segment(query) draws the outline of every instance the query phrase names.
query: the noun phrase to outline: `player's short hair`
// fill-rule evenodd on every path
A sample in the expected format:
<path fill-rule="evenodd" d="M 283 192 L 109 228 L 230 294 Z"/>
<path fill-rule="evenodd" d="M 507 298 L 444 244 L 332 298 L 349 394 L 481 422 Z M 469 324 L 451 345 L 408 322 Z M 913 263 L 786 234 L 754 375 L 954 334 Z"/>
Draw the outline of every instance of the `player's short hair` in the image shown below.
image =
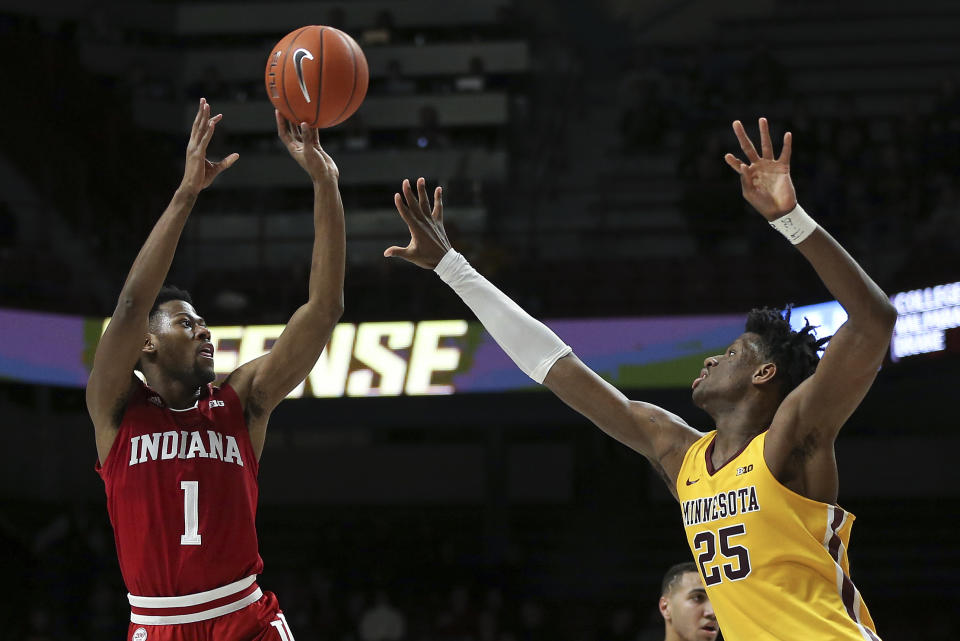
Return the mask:
<path fill-rule="evenodd" d="M 164 303 L 173 300 L 180 300 L 189 303 L 192 307 L 193 303 L 192 298 L 188 291 L 177 287 L 173 285 L 164 285 L 160 290 L 152 306 L 148 316 L 148 324 L 152 332 L 154 319 L 159 311 L 159 307 Z M 143 372 L 142 360 L 138 359 L 137 363 L 134 366 L 134 370 Z"/>
<path fill-rule="evenodd" d="M 188 303 L 193 306 L 192 298 L 189 292 L 174 285 L 167 284 L 161 288 L 151 308 L 148 319 L 151 326 L 155 316 L 158 312 L 161 305 L 172 300 L 179 300 Z"/>
<path fill-rule="evenodd" d="M 777 366 L 776 379 L 780 380 L 781 398 L 785 397 L 815 371 L 820 359 L 819 353 L 831 337 L 818 338 L 815 332 L 815 327 L 804 317 L 805 326 L 797 331 L 792 330 L 790 323 L 792 306 L 788 305 L 783 311 L 767 307 L 754 309 L 749 312 L 746 323 L 745 331 L 760 336 L 759 346 L 761 358 L 768 359 Z"/>
<path fill-rule="evenodd" d="M 691 572 L 698 573 L 696 564 L 692 562 L 682 562 L 671 566 L 664 575 L 661 588 L 661 596 L 666 596 L 670 594 L 681 580 L 684 575 Z"/>

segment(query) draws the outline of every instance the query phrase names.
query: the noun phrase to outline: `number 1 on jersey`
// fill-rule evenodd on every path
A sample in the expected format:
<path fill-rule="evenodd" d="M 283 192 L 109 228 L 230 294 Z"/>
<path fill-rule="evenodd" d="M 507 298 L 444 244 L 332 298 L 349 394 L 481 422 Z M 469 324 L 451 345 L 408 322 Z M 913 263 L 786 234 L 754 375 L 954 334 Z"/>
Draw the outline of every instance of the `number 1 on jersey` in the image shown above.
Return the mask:
<path fill-rule="evenodd" d="M 199 526 L 198 505 L 199 481 L 181 481 L 180 486 L 184 493 L 184 528 L 185 532 L 181 537 L 180 541 L 181 545 L 201 545 L 201 536 L 198 532 Z"/>

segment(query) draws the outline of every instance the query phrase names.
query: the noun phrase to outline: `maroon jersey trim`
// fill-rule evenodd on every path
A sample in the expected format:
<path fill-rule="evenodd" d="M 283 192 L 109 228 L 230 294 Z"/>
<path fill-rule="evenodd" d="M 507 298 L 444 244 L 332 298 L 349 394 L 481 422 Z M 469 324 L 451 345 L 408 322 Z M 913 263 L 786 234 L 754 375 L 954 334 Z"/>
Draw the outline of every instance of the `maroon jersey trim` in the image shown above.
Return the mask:
<path fill-rule="evenodd" d="M 709 475 L 713 476 L 721 469 L 741 455 L 745 450 L 762 432 L 761 432 L 748 441 L 736 452 L 723 463 L 719 467 L 715 467 L 712 461 L 712 456 L 716 440 L 716 434 L 708 445 L 705 451 L 705 456 L 706 468 Z"/>

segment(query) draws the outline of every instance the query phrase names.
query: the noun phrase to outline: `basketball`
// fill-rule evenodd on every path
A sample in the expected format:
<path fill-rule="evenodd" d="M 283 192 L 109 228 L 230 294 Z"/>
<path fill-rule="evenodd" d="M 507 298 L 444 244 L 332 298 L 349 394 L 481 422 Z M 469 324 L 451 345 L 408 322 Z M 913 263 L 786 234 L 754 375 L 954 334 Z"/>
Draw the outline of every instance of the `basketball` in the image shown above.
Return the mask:
<path fill-rule="evenodd" d="M 326 128 L 341 123 L 352 115 L 362 103 L 368 87 L 369 73 L 366 59 L 358 44 L 346 33 L 329 26 L 312 25 L 297 29 L 288 34 L 273 47 L 267 61 L 265 73 L 265 84 L 269 99 L 284 117 L 296 124 L 303 122 L 314 128 Z"/>

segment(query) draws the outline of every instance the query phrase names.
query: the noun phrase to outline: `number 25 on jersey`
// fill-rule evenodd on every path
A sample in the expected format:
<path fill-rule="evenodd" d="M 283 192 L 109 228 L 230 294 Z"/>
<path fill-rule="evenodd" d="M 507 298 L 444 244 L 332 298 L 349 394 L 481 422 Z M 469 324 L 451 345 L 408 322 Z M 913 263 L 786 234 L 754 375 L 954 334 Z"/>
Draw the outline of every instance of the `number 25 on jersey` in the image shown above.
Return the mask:
<path fill-rule="evenodd" d="M 716 585 L 722 581 L 724 575 L 728 581 L 742 580 L 748 576 L 751 571 L 749 551 L 745 546 L 732 544 L 731 540 L 738 536 L 745 534 L 745 526 L 741 524 L 721 528 L 715 532 L 711 530 L 705 530 L 696 534 L 693 540 L 701 573 L 706 586 Z M 719 553 L 723 561 L 714 562 Z"/>

